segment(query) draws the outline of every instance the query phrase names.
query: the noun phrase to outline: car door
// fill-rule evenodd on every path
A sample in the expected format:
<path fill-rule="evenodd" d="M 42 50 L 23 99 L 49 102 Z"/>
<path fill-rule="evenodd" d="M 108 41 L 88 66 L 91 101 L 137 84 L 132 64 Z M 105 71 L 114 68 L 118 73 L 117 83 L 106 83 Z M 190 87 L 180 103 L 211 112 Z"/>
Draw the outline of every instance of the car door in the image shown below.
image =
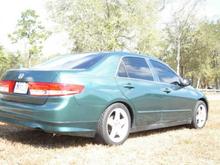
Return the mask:
<path fill-rule="evenodd" d="M 158 61 L 150 59 L 150 66 L 154 67 L 153 68 L 154 73 L 158 76 L 158 82 L 156 83 L 155 84 L 158 90 L 160 91 L 161 95 L 160 99 L 157 101 L 163 106 L 162 113 L 162 122 L 166 123 L 169 122 L 186 122 L 190 120 L 191 120 L 191 118 L 192 108 L 194 104 L 194 100 L 189 96 L 191 95 L 187 89 L 187 87 L 180 86 L 181 82 L 180 81 L 181 77 L 180 77 L 171 69 L 165 64 Z"/>
<path fill-rule="evenodd" d="M 163 108 L 158 104 L 157 100 L 159 96 L 154 94 L 158 90 L 155 88 L 154 77 L 145 59 L 146 58 L 136 57 L 132 57 L 128 56 L 130 57 L 123 57 L 119 66 L 118 72 L 116 78 L 118 84 L 121 91 L 124 95 L 132 104 L 135 108 L 135 121 L 137 126 L 151 125 L 160 122 L 161 117 L 161 113 L 157 110 Z"/>

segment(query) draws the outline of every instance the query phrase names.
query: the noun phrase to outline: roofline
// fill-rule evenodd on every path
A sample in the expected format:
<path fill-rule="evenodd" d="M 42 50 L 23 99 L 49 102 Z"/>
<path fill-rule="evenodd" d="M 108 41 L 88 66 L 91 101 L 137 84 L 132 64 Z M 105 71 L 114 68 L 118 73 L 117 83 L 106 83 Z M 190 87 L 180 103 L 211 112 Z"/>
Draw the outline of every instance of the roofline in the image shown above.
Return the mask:
<path fill-rule="evenodd" d="M 165 63 L 158 58 L 152 55 L 146 54 L 141 54 L 140 52 L 140 54 L 136 52 L 120 51 L 101 51 L 99 52 L 89 52 L 75 53 L 65 54 L 68 55 L 72 55 L 76 54 L 77 55 L 84 55 L 89 54 L 87 55 L 98 54 L 108 55 L 115 56 L 124 56 L 124 55 L 128 56 L 132 55 L 130 56 L 145 57 L 146 57 L 150 59 L 159 61 Z"/>
<path fill-rule="evenodd" d="M 125 55 L 129 55 L 128 56 L 130 55 L 132 56 L 143 57 L 147 57 L 147 58 L 159 61 L 162 61 L 160 59 L 152 55 L 147 54 L 143 54 L 139 53 L 141 54 L 135 52 L 131 52 L 121 51 L 114 51 L 110 52 L 96 52 L 98 53 L 109 54 L 114 55 L 112 54 L 121 56 Z"/>

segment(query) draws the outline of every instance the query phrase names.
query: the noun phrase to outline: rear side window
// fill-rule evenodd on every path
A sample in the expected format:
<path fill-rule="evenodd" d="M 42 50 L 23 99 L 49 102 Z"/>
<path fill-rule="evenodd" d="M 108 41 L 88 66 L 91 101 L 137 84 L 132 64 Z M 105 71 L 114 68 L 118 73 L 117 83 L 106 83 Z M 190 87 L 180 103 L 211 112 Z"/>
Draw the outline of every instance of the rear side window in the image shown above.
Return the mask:
<path fill-rule="evenodd" d="M 81 59 L 78 64 L 72 67 L 72 69 L 88 69 L 94 65 L 102 59 L 104 57 L 101 55 L 96 55 L 92 56 L 88 56 L 84 58 Z M 71 63 L 70 64 L 71 66 Z"/>
<path fill-rule="evenodd" d="M 118 72 L 118 76 L 121 77 L 128 77 L 125 67 L 124 63 L 122 61 L 119 66 Z"/>
<path fill-rule="evenodd" d="M 153 81 L 153 77 L 149 67 L 147 64 L 145 59 L 144 58 L 134 57 L 124 57 L 122 61 L 123 61 L 126 72 L 130 78 L 141 79 Z"/>
<path fill-rule="evenodd" d="M 178 82 L 179 83 L 180 81 L 179 76 L 168 67 L 165 65 L 159 62 L 152 60 L 150 60 L 150 61 L 153 66 L 155 71 L 159 78 L 159 79 L 161 82 L 170 83 Z"/>
<path fill-rule="evenodd" d="M 100 61 L 105 56 L 101 55 L 95 54 L 90 55 L 92 54 L 88 55 L 70 55 L 59 57 L 53 58 L 55 59 L 49 60 L 49 61 L 35 67 L 35 68 L 48 69 L 88 69 L 93 66 Z"/>

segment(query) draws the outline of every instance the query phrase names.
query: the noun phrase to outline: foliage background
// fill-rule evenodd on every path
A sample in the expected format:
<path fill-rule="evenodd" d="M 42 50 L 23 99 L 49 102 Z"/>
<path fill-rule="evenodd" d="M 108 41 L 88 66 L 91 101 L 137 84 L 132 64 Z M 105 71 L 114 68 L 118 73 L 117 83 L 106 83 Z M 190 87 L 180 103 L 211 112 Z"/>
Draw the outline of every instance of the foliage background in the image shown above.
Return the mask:
<path fill-rule="evenodd" d="M 182 76 L 192 79 L 193 85 L 199 88 L 207 88 L 211 86 L 219 88 L 220 80 L 219 72 L 220 68 L 220 20 L 210 21 L 208 19 L 199 17 L 197 13 L 204 4 L 204 0 L 185 0 L 181 1 L 167 0 L 95 0 L 47 0 L 47 9 L 50 20 L 57 24 L 57 29 L 68 33 L 69 40 L 72 53 L 102 51 L 126 51 L 144 54 L 148 54 L 156 56 L 169 64 Z M 43 25 L 40 21 L 38 14 L 34 11 L 29 9 L 21 13 L 15 30 L 8 35 L 13 44 L 18 44 L 23 45 L 23 50 L 18 46 L 17 52 L 10 52 L 6 50 L 1 46 L 0 49 L 0 74 L 4 73 L 8 68 L 30 67 L 46 58 L 42 51 L 45 42 L 51 33 Z M 175 9 L 170 16 L 170 20 L 165 24 L 161 24 L 161 13 L 169 4 L 175 4 Z"/>

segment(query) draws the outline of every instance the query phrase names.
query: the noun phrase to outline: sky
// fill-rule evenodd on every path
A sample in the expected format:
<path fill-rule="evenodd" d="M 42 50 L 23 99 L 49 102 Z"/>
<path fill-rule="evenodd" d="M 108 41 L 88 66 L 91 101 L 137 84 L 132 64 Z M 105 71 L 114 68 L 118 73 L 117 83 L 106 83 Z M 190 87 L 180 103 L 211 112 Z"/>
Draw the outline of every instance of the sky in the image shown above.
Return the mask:
<path fill-rule="evenodd" d="M 3 47 L 13 52 L 17 50 L 16 45 L 11 44 L 11 43 L 8 37 L 8 34 L 13 32 L 15 30 L 17 21 L 20 17 L 21 16 L 21 12 L 26 10 L 27 9 L 34 9 L 40 17 L 41 20 L 44 26 L 46 26 L 48 30 L 53 31 L 54 27 L 52 23 L 48 22 L 49 18 L 47 11 L 45 7 L 45 0 L 0 0 L 0 23 L 1 21 L 0 30 L 0 45 L 3 45 Z M 52 54 L 67 53 L 69 49 L 68 43 L 68 37 L 66 33 L 62 32 L 53 34 L 47 41 L 46 41 L 43 52 L 45 54 Z"/>
<path fill-rule="evenodd" d="M 52 23 L 48 22 L 48 15 L 47 11 L 45 7 L 45 0 L 1 0 L 0 3 L 0 23 L 1 21 L 0 30 L 0 45 L 11 51 L 16 51 L 16 49 L 15 45 L 11 44 L 10 40 L 8 38 L 8 34 L 13 32 L 15 29 L 17 21 L 20 17 L 21 12 L 27 9 L 34 9 L 39 14 L 41 19 L 43 23 L 48 29 L 52 31 L 54 27 Z M 55 33 L 46 41 L 43 52 L 45 54 L 56 54 L 61 53 L 61 54 L 69 52 L 68 38 L 67 34 L 65 32 L 61 32 L 59 33 Z M 220 0 L 207 0 L 203 3 L 205 4 L 200 14 L 202 17 L 206 17 L 210 20 L 215 20 L 219 18 L 220 18 Z M 166 21 L 169 17 L 169 10 L 168 10 L 164 12 L 162 20 Z"/>

